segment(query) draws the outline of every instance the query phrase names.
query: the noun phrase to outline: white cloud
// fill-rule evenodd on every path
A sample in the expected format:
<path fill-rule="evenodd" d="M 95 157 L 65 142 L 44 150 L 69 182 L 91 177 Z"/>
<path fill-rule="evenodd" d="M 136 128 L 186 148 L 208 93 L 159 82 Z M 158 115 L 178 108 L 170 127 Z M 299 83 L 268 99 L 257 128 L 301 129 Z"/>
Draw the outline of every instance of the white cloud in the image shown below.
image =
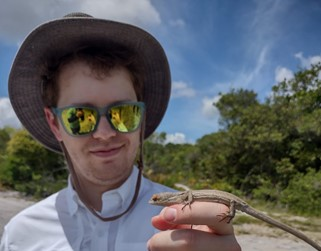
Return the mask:
<path fill-rule="evenodd" d="M 173 134 L 166 134 L 165 144 L 169 143 L 178 144 L 182 144 L 187 143 L 186 136 L 182 133 L 175 133 Z"/>
<path fill-rule="evenodd" d="M 311 68 L 311 65 L 315 65 L 316 64 L 321 63 L 321 55 L 317 55 L 308 57 L 304 57 L 302 52 L 300 52 L 294 55 L 294 56 L 300 60 L 300 63 L 302 67 L 307 69 Z M 321 70 L 318 75 L 318 79 L 321 79 Z"/>
<path fill-rule="evenodd" d="M 231 80 L 229 81 L 231 84 L 226 83 L 222 83 L 217 87 L 221 88 L 220 92 L 224 92 L 228 91 L 232 88 L 236 88 L 236 89 L 240 88 L 251 89 L 253 85 L 257 85 L 258 82 L 262 83 L 262 76 L 266 67 L 268 61 L 269 47 L 270 46 L 266 45 L 261 48 L 260 48 L 258 53 L 256 55 L 256 52 L 250 52 L 252 53 L 251 58 L 254 58 L 253 66 L 244 68 L 240 72 L 236 73 L 235 72 L 229 73 L 231 76 Z"/>
<path fill-rule="evenodd" d="M 12 43 L 19 43 L 33 28 L 46 21 L 62 17 L 67 14 L 73 12 L 84 12 L 96 17 L 126 22 L 136 25 L 145 27 L 146 26 L 156 25 L 161 23 L 160 15 L 151 2 L 151 0 L 141 0 L 137 1 L 127 0 L 107 0 L 45 0 L 47 1 L 39 0 L 1 0 L 0 17 L 0 39 Z"/>
<path fill-rule="evenodd" d="M 304 57 L 302 52 L 300 52 L 294 55 L 294 56 L 300 60 L 300 63 L 302 67 L 306 68 L 310 68 L 312 64 L 314 64 L 321 63 L 321 55 L 317 55 L 309 57 Z"/>
<path fill-rule="evenodd" d="M 101 0 L 82 0 L 81 10 L 89 13 L 94 16 L 104 18 L 128 22 L 141 25 L 146 24 L 160 24 L 161 22 L 160 16 L 156 9 L 152 5 L 150 0 L 138 0 L 140 1 L 124 0 L 121 1 L 117 0 L 107 0 L 109 1 Z"/>
<path fill-rule="evenodd" d="M 261 72 L 265 65 L 267 60 L 267 56 L 269 49 L 269 47 L 267 46 L 263 46 L 265 47 L 261 48 L 259 53 L 257 57 L 255 68 L 252 71 L 241 74 L 241 76 L 243 75 L 240 80 L 237 80 L 241 83 L 243 83 L 243 85 L 248 86 L 251 82 L 252 84 L 253 79 L 258 78 L 256 77 L 260 76 Z"/>
<path fill-rule="evenodd" d="M 172 88 L 171 97 L 174 98 L 187 97 L 191 97 L 195 96 L 196 92 L 193 88 L 189 87 L 188 84 L 182 81 L 177 81 L 172 83 Z"/>
<path fill-rule="evenodd" d="M 181 28 L 185 26 L 185 24 L 184 20 L 180 19 L 175 19 L 177 20 L 171 20 L 169 23 L 172 27 Z"/>
<path fill-rule="evenodd" d="M 0 128 L 2 128 L 6 126 L 9 126 L 15 128 L 20 128 L 21 126 L 21 124 L 14 111 L 8 98 L 2 97 L 4 98 L 0 98 L 0 115 L 1 113 L 0 120 Z"/>
<path fill-rule="evenodd" d="M 288 80 L 293 79 L 294 75 L 292 71 L 284 67 L 282 67 L 278 66 L 275 71 L 275 79 L 277 83 L 279 83 L 285 80 L 285 79 Z"/>
<path fill-rule="evenodd" d="M 219 117 L 219 113 L 218 109 L 212 104 L 218 102 L 221 97 L 222 96 L 214 96 L 216 97 L 209 98 L 207 97 L 203 98 L 202 103 L 202 113 L 205 117 L 210 119 L 213 118 Z"/>

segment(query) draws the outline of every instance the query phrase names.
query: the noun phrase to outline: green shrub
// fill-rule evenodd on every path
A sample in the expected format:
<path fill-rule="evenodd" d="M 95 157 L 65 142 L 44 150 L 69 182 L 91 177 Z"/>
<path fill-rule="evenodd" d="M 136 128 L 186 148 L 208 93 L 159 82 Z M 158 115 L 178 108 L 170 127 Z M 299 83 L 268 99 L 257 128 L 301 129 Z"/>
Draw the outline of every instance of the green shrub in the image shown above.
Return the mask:
<path fill-rule="evenodd" d="M 66 181 L 68 176 L 68 172 L 65 167 L 63 156 L 52 152 L 45 148 L 32 138 L 26 130 L 17 130 L 8 142 L 5 152 L 0 157 L 0 184 L 5 187 L 17 190 L 27 195 L 33 196 L 38 198 L 45 197 L 59 190 L 66 185 Z"/>
<path fill-rule="evenodd" d="M 308 215 L 321 216 L 321 171 L 316 171 L 313 169 L 309 169 L 305 175 L 301 173 L 297 174 L 289 183 L 288 187 L 281 193 L 280 198 L 281 202 L 286 205 L 291 212 L 302 215 Z"/>

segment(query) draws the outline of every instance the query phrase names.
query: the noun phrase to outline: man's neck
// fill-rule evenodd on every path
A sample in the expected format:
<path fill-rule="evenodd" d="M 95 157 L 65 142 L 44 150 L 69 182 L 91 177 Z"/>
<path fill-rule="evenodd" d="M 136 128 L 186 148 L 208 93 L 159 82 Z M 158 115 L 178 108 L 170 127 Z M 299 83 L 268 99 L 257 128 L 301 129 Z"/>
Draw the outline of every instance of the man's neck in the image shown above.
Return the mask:
<path fill-rule="evenodd" d="M 92 208 L 98 212 L 101 212 L 103 204 L 102 197 L 103 194 L 109 191 L 119 188 L 128 178 L 128 176 L 126 179 L 114 184 L 110 185 L 106 185 L 94 184 L 86 179 L 78 177 L 78 181 L 81 188 L 82 188 L 80 192 L 76 190 L 74 184 L 73 186 L 80 198 L 81 198 L 85 197 L 90 204 Z M 78 193 L 83 193 L 81 194 Z"/>

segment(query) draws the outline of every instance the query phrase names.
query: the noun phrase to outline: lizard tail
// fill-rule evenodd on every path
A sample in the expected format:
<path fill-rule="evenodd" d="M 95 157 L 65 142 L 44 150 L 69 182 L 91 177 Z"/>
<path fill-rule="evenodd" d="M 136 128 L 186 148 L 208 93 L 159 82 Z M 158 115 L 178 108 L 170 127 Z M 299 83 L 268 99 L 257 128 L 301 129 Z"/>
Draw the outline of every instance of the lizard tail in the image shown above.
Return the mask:
<path fill-rule="evenodd" d="M 253 208 L 249 206 L 249 207 L 246 208 L 245 213 L 246 213 L 252 216 L 265 222 L 275 226 L 291 234 L 304 241 L 316 249 L 316 250 L 321 251 L 321 247 L 319 244 L 312 240 L 304 234 L 301 232 L 289 226 L 270 217 L 264 214 L 257 211 Z"/>

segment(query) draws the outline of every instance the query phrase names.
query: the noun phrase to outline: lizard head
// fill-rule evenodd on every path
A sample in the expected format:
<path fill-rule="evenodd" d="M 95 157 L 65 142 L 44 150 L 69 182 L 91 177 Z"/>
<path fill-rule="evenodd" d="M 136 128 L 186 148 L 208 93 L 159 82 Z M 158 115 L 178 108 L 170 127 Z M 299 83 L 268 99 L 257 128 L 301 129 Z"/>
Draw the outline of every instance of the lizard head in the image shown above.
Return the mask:
<path fill-rule="evenodd" d="M 162 193 L 154 194 L 149 201 L 150 204 L 155 205 L 163 206 L 167 206 L 175 204 L 179 204 L 183 202 L 180 196 L 178 196 L 178 193 L 168 192 L 164 192 Z"/>

